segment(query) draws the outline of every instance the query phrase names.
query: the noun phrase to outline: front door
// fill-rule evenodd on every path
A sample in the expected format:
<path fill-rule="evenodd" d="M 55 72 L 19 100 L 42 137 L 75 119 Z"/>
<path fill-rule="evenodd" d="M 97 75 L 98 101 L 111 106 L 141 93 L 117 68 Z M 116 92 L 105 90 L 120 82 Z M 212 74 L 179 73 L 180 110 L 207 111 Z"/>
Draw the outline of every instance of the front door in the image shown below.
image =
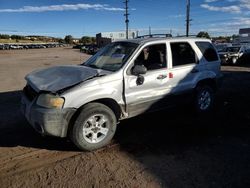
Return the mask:
<path fill-rule="evenodd" d="M 171 90 L 168 85 L 169 77 L 168 73 L 169 73 L 167 66 L 167 62 L 166 53 L 167 55 L 166 42 L 161 44 L 154 44 L 143 47 L 134 61 L 134 64 L 144 65 L 147 69 L 146 74 L 138 76 L 129 73 L 125 75 L 125 98 L 127 106 L 127 110 L 130 117 L 140 114 L 140 113 L 152 111 L 160 108 L 164 106 L 166 101 L 165 99 Z M 138 79 L 140 79 L 143 77 L 142 81 L 138 83 Z"/>

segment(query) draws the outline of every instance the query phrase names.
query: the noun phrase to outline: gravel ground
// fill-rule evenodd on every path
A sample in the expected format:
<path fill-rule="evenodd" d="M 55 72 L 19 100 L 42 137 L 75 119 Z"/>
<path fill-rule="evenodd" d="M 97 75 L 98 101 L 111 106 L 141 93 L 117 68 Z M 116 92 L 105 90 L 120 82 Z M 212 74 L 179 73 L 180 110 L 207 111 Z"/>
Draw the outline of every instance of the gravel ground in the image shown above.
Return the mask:
<path fill-rule="evenodd" d="M 94 152 L 81 152 L 67 139 L 39 136 L 29 125 L 20 112 L 20 93 L 25 84 L 23 77 L 34 69 L 65 64 L 78 64 L 88 58 L 88 56 L 70 48 L 45 49 L 12 51 L 0 51 L 0 178 L 0 187 L 94 187 L 169 187 L 173 188 L 192 187 L 250 187 L 250 70 L 249 65 L 235 66 L 223 66 L 224 80 L 221 88 L 216 95 L 216 105 L 213 113 L 208 116 L 199 117 L 187 107 L 177 108 L 141 116 L 123 121 L 119 124 L 117 132 L 111 144 L 107 147 Z"/>

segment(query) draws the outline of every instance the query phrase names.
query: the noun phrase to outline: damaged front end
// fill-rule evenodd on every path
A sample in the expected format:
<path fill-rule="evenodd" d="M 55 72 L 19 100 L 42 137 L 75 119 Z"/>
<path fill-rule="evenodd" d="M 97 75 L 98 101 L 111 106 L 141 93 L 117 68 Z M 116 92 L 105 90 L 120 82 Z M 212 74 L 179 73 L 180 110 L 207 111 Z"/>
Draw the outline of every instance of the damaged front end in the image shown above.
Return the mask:
<path fill-rule="evenodd" d="M 72 108 L 63 108 L 64 99 L 57 95 L 58 94 L 53 94 L 48 92 L 44 92 L 40 93 L 36 92 L 31 86 L 27 84 L 23 90 L 23 93 L 21 103 L 21 110 L 24 115 L 28 121 L 36 131 L 43 135 L 47 135 L 61 137 L 66 137 L 67 135 L 68 125 L 72 116 L 75 113 L 76 109 Z"/>
<path fill-rule="evenodd" d="M 40 91 L 47 92 L 56 93 L 59 91 L 64 89 L 78 84 L 89 79 L 94 77 L 99 74 L 100 74 L 97 69 L 93 69 L 85 66 L 80 66 L 74 65 L 76 66 L 60 66 L 52 67 L 47 69 L 39 70 L 32 72 L 24 78 L 28 81 L 27 82 L 32 88 L 38 92 L 42 92 Z"/>
<path fill-rule="evenodd" d="M 48 135 L 60 137 L 66 137 L 67 135 L 68 126 L 73 115 L 77 110 L 74 108 L 70 108 L 64 107 L 65 99 L 59 95 L 62 93 L 62 92 L 96 76 L 100 74 L 97 70 L 86 67 L 80 66 L 60 66 L 33 72 L 27 75 L 25 78 L 27 80 L 27 84 L 24 88 L 21 103 L 21 111 L 25 116 L 28 121 L 36 131 L 43 135 Z"/>
<path fill-rule="evenodd" d="M 52 109 L 43 107 L 36 104 L 36 101 L 30 101 L 24 96 L 23 95 L 21 102 L 21 109 L 23 113 L 28 121 L 36 131 L 43 135 L 48 135 L 62 137 L 66 137 L 67 135 L 68 125 L 72 116 L 75 113 L 76 109 L 72 108 L 57 109 L 57 108 Z"/>

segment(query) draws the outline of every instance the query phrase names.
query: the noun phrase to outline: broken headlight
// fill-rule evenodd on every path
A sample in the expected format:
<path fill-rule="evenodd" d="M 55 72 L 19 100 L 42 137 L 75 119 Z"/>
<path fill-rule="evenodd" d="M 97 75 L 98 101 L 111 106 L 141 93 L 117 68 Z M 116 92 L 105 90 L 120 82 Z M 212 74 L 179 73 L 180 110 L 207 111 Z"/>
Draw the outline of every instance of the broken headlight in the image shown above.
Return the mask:
<path fill-rule="evenodd" d="M 61 98 L 61 97 L 50 94 L 40 94 L 38 98 L 36 104 L 37 102 L 37 105 L 47 108 L 54 108 L 61 109 L 63 107 L 64 103 L 64 98 Z"/>

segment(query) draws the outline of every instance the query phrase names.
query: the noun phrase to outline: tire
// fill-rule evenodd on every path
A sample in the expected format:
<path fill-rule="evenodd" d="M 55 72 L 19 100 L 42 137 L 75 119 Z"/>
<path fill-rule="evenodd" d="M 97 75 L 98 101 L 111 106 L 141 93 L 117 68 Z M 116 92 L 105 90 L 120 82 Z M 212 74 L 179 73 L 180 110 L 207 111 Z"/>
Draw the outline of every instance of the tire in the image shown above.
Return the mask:
<path fill-rule="evenodd" d="M 79 149 L 89 151 L 95 150 L 100 148 L 106 145 L 110 142 L 114 135 L 116 130 L 117 122 L 116 117 L 113 111 L 108 107 L 107 106 L 100 103 L 89 103 L 83 107 L 72 128 L 70 134 L 71 138 L 73 142 Z"/>
<path fill-rule="evenodd" d="M 204 114 L 210 112 L 211 112 L 212 109 L 214 105 L 214 91 L 210 86 L 206 85 L 201 85 L 196 88 L 195 101 L 195 108 L 198 113 Z"/>

